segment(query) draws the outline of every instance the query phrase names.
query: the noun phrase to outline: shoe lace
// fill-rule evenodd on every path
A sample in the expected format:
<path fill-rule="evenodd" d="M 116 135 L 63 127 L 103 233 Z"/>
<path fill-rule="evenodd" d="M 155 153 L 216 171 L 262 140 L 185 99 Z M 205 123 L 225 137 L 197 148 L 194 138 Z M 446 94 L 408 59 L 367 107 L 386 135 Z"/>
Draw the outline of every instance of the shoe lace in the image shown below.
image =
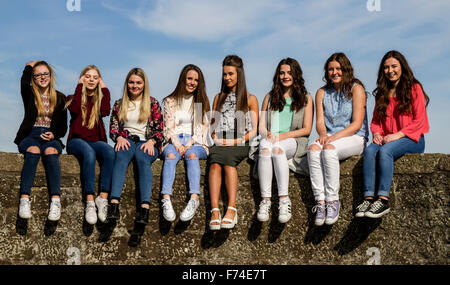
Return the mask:
<path fill-rule="evenodd" d="M 315 205 L 312 209 L 313 214 L 314 213 L 319 212 L 319 213 L 323 213 L 325 209 L 325 206 L 321 204 L 319 204 Z"/>
<path fill-rule="evenodd" d="M 270 205 L 269 201 L 263 200 L 260 204 L 260 211 L 262 211 L 266 212 L 270 209 Z"/>
<path fill-rule="evenodd" d="M 190 212 L 194 210 L 196 205 L 195 201 L 193 199 L 189 200 L 189 201 L 186 207 L 186 211 Z"/>
<path fill-rule="evenodd" d="M 167 199 L 168 200 L 163 200 L 163 206 L 162 204 L 163 209 L 168 210 L 170 210 L 172 208 L 171 201 Z"/>
<path fill-rule="evenodd" d="M 371 211 L 375 212 L 373 211 L 378 211 L 379 209 L 383 207 L 383 203 L 379 200 L 377 200 L 377 201 L 373 203 L 371 210 Z"/>
<path fill-rule="evenodd" d="M 367 208 L 370 204 L 370 201 L 366 200 L 363 202 L 363 203 L 356 207 L 358 208 L 355 209 L 360 210 Z"/>
<path fill-rule="evenodd" d="M 51 203 L 50 210 L 50 214 L 55 215 L 59 210 L 61 206 L 59 203 Z"/>
<path fill-rule="evenodd" d="M 87 204 L 86 207 L 86 211 L 87 213 L 90 209 L 91 210 L 95 211 L 96 207 L 95 208 L 95 204 Z"/>
<path fill-rule="evenodd" d="M 337 210 L 337 209 L 334 203 L 326 203 L 326 207 L 327 209 L 330 208 L 335 211 Z"/>

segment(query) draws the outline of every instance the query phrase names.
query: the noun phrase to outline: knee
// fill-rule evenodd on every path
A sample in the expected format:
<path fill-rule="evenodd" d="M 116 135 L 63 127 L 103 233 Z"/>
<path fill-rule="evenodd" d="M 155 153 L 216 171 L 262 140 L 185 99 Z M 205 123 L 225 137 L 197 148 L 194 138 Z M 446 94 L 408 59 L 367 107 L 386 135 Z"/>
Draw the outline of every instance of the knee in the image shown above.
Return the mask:
<path fill-rule="evenodd" d="M 321 151 L 321 149 L 318 145 L 314 144 L 313 144 L 307 149 L 310 151 Z"/>
<path fill-rule="evenodd" d="M 266 157 L 270 156 L 270 150 L 267 148 L 263 148 L 260 152 L 259 156 Z"/>
<path fill-rule="evenodd" d="M 284 153 L 282 149 L 278 147 L 276 147 L 272 149 L 273 153 L 273 154 L 278 155 L 280 155 Z"/>
<path fill-rule="evenodd" d="M 197 155 L 194 153 L 190 153 L 187 155 L 187 159 L 197 159 Z"/>
<path fill-rule="evenodd" d="M 31 147 L 27 148 L 26 152 L 28 152 L 34 154 L 40 154 L 40 150 L 39 147 L 35 146 L 29 146 Z"/>
<path fill-rule="evenodd" d="M 175 159 L 176 157 L 177 156 L 173 153 L 169 153 L 166 155 L 166 159 Z"/>
<path fill-rule="evenodd" d="M 214 172 L 215 171 L 221 171 L 222 169 L 221 165 L 217 163 L 213 163 L 212 165 L 211 163 L 210 170 L 210 171 Z"/>
<path fill-rule="evenodd" d="M 325 150 L 334 150 L 335 148 L 335 146 L 331 144 L 325 144 L 324 147 Z"/>
<path fill-rule="evenodd" d="M 393 154 L 392 153 L 389 149 L 385 148 L 380 148 L 379 152 L 378 153 L 379 159 L 391 159 L 393 158 Z"/>
<path fill-rule="evenodd" d="M 49 147 L 45 149 L 44 154 L 47 155 L 51 155 L 58 154 L 58 152 L 55 148 L 51 147 Z"/>

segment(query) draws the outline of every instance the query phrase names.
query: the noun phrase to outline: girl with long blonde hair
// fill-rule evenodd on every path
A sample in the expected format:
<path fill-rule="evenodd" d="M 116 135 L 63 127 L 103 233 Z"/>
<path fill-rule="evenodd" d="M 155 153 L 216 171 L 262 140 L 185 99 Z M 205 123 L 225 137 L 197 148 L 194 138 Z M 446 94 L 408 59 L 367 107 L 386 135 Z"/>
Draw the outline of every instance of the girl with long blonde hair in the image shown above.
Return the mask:
<path fill-rule="evenodd" d="M 82 176 L 82 188 L 86 199 L 85 216 L 86 223 L 95 224 L 98 218 L 101 222 L 105 222 L 106 218 L 108 201 L 107 199 L 111 186 L 111 178 L 114 159 L 114 150 L 107 142 L 107 138 L 105 129 L 102 118 L 109 115 L 110 111 L 110 93 L 103 80 L 99 69 L 94 65 L 89 65 L 83 69 L 80 75 L 78 83 L 76 87 L 74 95 L 70 96 L 67 105 L 71 115 L 70 128 L 67 143 L 67 153 L 76 156 L 80 163 Z M 99 160 L 100 170 L 99 196 L 94 201 L 95 191 L 95 172 L 96 160 Z"/>
<path fill-rule="evenodd" d="M 125 80 L 122 98 L 116 101 L 112 109 L 110 127 L 110 136 L 115 143 L 115 160 L 113 169 L 110 202 L 107 216 L 109 220 L 116 220 L 120 217 L 119 206 L 120 198 L 125 179 L 126 172 L 129 164 L 132 159 L 136 161 L 138 170 L 140 195 L 140 202 L 141 207 L 137 209 L 136 222 L 143 225 L 148 224 L 150 199 L 152 187 L 152 170 L 151 165 L 157 158 L 161 150 L 161 145 L 164 139 L 163 132 L 163 118 L 159 102 L 154 98 L 150 96 L 150 90 L 147 76 L 142 68 L 133 68 L 128 74 Z"/>
<path fill-rule="evenodd" d="M 55 76 L 52 68 L 46 61 L 31 61 L 26 64 L 21 80 L 21 93 L 24 106 L 24 118 L 21 124 L 14 141 L 18 146 L 19 152 L 24 154 L 24 162 L 21 174 L 19 212 L 19 217 L 23 219 L 29 219 L 32 215 L 30 197 L 31 193 L 31 189 L 40 157 L 42 156 L 46 173 L 49 195 L 51 199 L 48 220 L 53 221 L 59 220 L 61 215 L 60 190 L 60 167 L 58 157 L 61 153 L 64 146 L 60 139 L 65 135 L 67 128 L 67 112 L 64 107 L 66 100 L 65 95 L 55 89 Z"/>

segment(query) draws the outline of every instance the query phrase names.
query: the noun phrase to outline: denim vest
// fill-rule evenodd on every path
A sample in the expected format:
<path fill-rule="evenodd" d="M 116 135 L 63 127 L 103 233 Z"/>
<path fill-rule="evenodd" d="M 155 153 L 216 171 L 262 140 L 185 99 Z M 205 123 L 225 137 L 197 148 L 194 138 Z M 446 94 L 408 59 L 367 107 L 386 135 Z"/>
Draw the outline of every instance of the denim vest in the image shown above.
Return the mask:
<path fill-rule="evenodd" d="M 344 129 L 349 126 L 352 121 L 353 107 L 352 103 L 352 98 L 348 98 L 341 92 L 336 91 L 334 88 L 326 88 L 323 100 L 324 115 L 325 125 L 327 129 L 327 134 L 334 134 Z M 367 141 L 369 134 L 368 129 L 367 112 L 365 109 L 364 121 L 360 129 L 354 134 L 364 137 Z"/>

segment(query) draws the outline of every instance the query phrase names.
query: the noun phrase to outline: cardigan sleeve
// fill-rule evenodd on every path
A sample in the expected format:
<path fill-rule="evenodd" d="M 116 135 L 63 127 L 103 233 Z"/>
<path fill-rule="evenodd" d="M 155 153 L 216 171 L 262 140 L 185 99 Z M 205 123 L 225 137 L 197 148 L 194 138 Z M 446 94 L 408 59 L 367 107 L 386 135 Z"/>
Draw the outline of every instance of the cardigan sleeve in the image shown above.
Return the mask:
<path fill-rule="evenodd" d="M 423 133 L 428 133 L 429 129 L 428 119 L 426 111 L 425 98 L 423 91 L 419 84 L 415 84 L 412 89 L 412 120 L 408 121 L 406 125 L 401 126 L 400 131 L 408 137 L 416 142 L 418 142 Z"/>
<path fill-rule="evenodd" d="M 176 128 L 175 119 L 176 105 L 174 100 L 170 98 L 166 98 L 164 101 L 164 126 L 163 133 L 164 137 L 167 142 L 171 141 L 173 143 L 171 144 L 179 145 L 180 143 L 175 133 L 175 126 Z"/>

